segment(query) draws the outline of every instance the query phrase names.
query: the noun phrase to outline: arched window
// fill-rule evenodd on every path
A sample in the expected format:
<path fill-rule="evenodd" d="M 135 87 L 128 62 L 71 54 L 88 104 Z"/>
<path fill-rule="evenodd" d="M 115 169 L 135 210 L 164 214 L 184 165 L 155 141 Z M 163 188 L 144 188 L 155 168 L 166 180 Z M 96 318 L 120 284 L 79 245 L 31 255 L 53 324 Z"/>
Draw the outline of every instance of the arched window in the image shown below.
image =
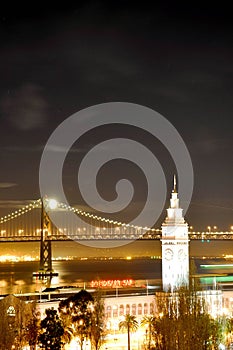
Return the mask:
<path fill-rule="evenodd" d="M 140 304 L 142 303 L 138 304 L 138 315 L 142 315 L 142 304 Z"/>
<path fill-rule="evenodd" d="M 154 304 L 152 303 L 150 303 L 150 314 L 153 315 L 154 311 Z"/>
<path fill-rule="evenodd" d="M 106 316 L 107 318 L 111 318 L 111 313 L 112 309 L 111 306 L 107 306 L 106 311 Z"/>
<path fill-rule="evenodd" d="M 144 303 L 144 315 L 147 315 L 148 313 L 148 304 L 146 303 Z"/>
<path fill-rule="evenodd" d="M 130 305 L 128 303 L 126 306 L 126 314 L 130 314 Z"/>
<path fill-rule="evenodd" d="M 136 304 L 132 304 L 132 315 L 135 316 L 136 316 Z"/>
<path fill-rule="evenodd" d="M 113 307 L 113 317 L 117 317 L 118 315 L 118 307 L 119 306 L 115 305 Z"/>
<path fill-rule="evenodd" d="M 119 316 L 123 316 L 124 314 L 124 306 L 122 303 L 119 308 Z"/>

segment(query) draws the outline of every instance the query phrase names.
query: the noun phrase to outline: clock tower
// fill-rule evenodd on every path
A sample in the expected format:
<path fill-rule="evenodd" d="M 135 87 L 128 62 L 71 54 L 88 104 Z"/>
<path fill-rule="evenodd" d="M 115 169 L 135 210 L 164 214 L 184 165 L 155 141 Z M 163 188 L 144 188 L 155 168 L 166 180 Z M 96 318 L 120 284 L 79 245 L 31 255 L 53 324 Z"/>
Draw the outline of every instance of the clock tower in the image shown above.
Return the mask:
<path fill-rule="evenodd" d="M 179 207 L 179 202 L 176 182 L 176 178 L 174 175 L 174 183 L 170 201 L 170 206 L 167 210 L 167 216 L 164 223 L 162 225 L 162 275 L 163 291 L 173 291 L 182 286 L 188 286 L 189 280 L 189 249 L 188 226 L 184 219 L 182 211 L 184 210 Z"/>

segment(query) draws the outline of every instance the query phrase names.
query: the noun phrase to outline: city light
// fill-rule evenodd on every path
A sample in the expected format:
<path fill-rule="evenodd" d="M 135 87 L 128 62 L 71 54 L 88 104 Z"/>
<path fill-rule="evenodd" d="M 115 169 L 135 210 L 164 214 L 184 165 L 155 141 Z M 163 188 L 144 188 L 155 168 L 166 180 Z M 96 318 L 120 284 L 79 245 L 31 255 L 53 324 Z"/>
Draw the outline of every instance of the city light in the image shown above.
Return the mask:
<path fill-rule="evenodd" d="M 53 210 L 57 208 L 58 206 L 58 202 L 54 199 L 49 199 L 48 201 L 48 205 L 49 209 Z"/>
<path fill-rule="evenodd" d="M 111 280 L 92 280 L 90 284 L 92 288 L 114 288 L 121 287 L 121 288 L 125 287 L 129 287 L 135 285 L 135 281 L 131 279 L 122 279 L 124 280 L 117 279 L 113 279 Z"/>

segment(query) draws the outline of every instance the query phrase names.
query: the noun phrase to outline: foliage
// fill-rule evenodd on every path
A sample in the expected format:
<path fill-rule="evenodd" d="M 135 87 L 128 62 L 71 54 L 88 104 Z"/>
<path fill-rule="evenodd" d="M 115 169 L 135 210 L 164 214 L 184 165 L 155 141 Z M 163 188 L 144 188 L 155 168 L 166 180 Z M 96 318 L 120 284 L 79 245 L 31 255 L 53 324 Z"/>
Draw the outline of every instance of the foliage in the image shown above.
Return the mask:
<path fill-rule="evenodd" d="M 64 327 L 64 332 L 62 336 L 62 340 L 65 344 L 69 344 L 73 338 L 74 334 L 74 330 L 72 326 L 72 324 L 71 317 L 64 317 L 60 316 L 62 321 L 63 329 Z"/>
<path fill-rule="evenodd" d="M 83 344 L 85 339 L 91 339 L 91 333 L 92 315 L 94 308 L 94 300 L 91 294 L 85 290 L 81 290 L 80 292 L 70 297 L 65 300 L 60 302 L 59 306 L 59 310 L 61 317 L 62 321 L 66 328 L 66 330 L 68 326 L 72 331 L 73 336 L 78 337 L 79 339 L 81 350 L 83 349 Z"/>
<path fill-rule="evenodd" d="M 155 317 L 153 316 L 149 316 L 145 315 L 141 321 L 141 325 L 147 327 L 146 339 L 147 345 L 147 349 L 150 350 L 151 348 L 151 344 L 152 332 L 154 332 Z"/>
<path fill-rule="evenodd" d="M 62 346 L 62 342 L 61 339 L 64 332 L 64 329 L 60 320 L 57 314 L 57 311 L 52 309 L 47 309 L 46 312 L 46 316 L 41 322 L 41 333 L 38 338 L 39 342 L 41 343 L 43 348 L 47 350 L 60 350 Z"/>
<path fill-rule="evenodd" d="M 9 295 L 0 301 L 0 339 L 1 337 L 0 346 L 0 350 L 11 350 L 13 345 L 15 349 L 20 349 L 27 344 L 27 325 L 31 318 L 35 309 L 35 303 L 27 303 L 20 299 L 12 295 Z"/>
<path fill-rule="evenodd" d="M 130 350 L 130 332 L 132 332 L 136 331 L 138 327 L 138 323 L 135 316 L 128 314 L 126 314 L 125 317 L 125 319 L 119 323 L 119 329 L 122 330 L 127 330 L 128 344 L 128 350 Z"/>
<path fill-rule="evenodd" d="M 223 324 L 224 322 L 224 328 L 223 326 L 225 333 L 224 331 L 225 335 L 225 341 L 227 346 L 230 347 L 230 346 L 233 342 L 233 319 L 232 317 L 230 318 L 225 318 Z"/>
<path fill-rule="evenodd" d="M 220 326 L 219 322 L 211 318 L 206 309 L 205 300 L 203 294 L 183 288 L 175 293 L 157 293 L 156 300 L 159 317 L 155 318 L 154 330 L 154 340 L 158 349 L 163 350 L 171 349 L 176 350 L 200 350 L 217 349 L 219 344 L 220 336 Z"/>
<path fill-rule="evenodd" d="M 26 330 L 25 337 L 29 345 L 31 350 L 37 349 L 36 348 L 36 346 L 38 338 L 40 327 L 40 323 L 39 314 L 40 313 L 36 312 L 36 306 L 35 304 L 35 308 L 33 311 L 32 316 L 29 320 L 26 326 Z"/>
<path fill-rule="evenodd" d="M 104 326 L 105 317 L 104 312 L 104 301 L 100 292 L 96 292 L 98 293 L 94 296 L 94 306 L 91 319 L 91 342 L 95 350 L 98 350 L 103 343 L 103 338 L 105 333 Z"/>

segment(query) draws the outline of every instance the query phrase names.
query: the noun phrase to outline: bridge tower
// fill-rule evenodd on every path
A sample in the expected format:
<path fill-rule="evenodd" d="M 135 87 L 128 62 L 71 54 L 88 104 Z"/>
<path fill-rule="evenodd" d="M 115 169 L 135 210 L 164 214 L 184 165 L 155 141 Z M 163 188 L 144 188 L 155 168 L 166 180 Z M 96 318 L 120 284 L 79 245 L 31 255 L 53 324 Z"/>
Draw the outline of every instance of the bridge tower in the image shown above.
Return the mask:
<path fill-rule="evenodd" d="M 53 275 L 57 275 L 57 273 L 53 272 L 52 265 L 52 242 L 50 238 L 50 237 L 52 233 L 52 224 L 48 214 L 46 211 L 45 207 L 45 203 L 43 199 L 41 199 L 41 230 L 40 251 L 40 263 L 38 275 L 48 275 L 52 276 Z"/>
<path fill-rule="evenodd" d="M 171 192 L 170 206 L 167 210 L 167 216 L 162 226 L 162 236 L 161 240 L 162 244 L 162 275 L 163 291 L 173 291 L 182 286 L 188 286 L 189 280 L 189 248 L 188 225 L 185 221 L 182 213 L 183 209 L 180 208 L 177 190 L 176 179 L 174 175 L 174 181 L 172 193 Z"/>

